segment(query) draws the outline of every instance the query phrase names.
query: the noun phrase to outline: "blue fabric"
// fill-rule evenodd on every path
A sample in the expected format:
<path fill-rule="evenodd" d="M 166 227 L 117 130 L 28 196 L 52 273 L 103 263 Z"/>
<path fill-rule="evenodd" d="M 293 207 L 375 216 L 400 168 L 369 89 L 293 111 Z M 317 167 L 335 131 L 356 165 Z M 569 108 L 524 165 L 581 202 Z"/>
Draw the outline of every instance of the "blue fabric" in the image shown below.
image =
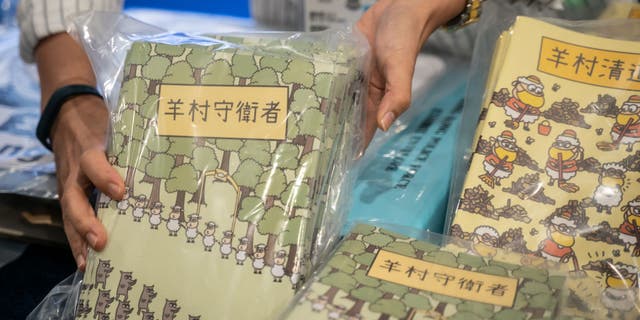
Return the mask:
<path fill-rule="evenodd" d="M 163 1 L 141 0 L 125 0 L 125 8 L 138 8 L 143 7 L 169 10 L 184 11 L 189 11 L 214 14 L 242 17 L 250 17 L 249 6 L 249 0 L 243 1 L 223 1 L 219 0 L 215 1 L 190 0 L 174 1 Z"/>

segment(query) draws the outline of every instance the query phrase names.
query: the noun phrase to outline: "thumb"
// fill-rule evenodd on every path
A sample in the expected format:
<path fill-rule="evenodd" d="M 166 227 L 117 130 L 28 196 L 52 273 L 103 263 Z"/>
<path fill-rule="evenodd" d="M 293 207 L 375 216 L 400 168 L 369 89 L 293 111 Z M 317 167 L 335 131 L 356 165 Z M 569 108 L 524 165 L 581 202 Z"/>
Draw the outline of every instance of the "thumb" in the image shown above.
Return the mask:
<path fill-rule="evenodd" d="M 385 91 L 379 105 L 377 116 L 378 125 L 381 129 L 386 131 L 399 116 L 408 109 L 411 101 L 411 84 L 413 76 L 414 66 L 416 60 L 415 56 L 407 60 L 407 56 L 411 56 L 411 53 L 399 52 L 396 54 L 389 55 L 387 61 L 393 61 L 393 63 L 387 63 L 383 67 L 383 72 L 385 80 Z"/>

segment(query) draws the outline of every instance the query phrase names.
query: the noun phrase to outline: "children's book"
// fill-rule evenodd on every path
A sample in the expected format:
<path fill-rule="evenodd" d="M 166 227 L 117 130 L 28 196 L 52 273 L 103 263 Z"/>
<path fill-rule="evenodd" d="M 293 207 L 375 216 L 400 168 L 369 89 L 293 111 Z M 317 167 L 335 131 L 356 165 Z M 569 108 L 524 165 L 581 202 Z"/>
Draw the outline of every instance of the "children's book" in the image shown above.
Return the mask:
<path fill-rule="evenodd" d="M 112 129 L 108 158 L 125 180 L 126 190 L 124 199 L 118 202 L 101 195 L 98 204 L 98 216 L 109 232 L 109 242 L 103 252 L 90 252 L 77 309 L 77 318 L 88 316 L 94 319 L 271 319 L 283 310 L 311 268 L 314 230 L 321 228 L 318 223 L 332 167 L 340 158 L 338 154 L 349 126 L 364 80 L 356 56 L 340 49 L 332 54 L 303 42 L 291 44 L 298 50 L 279 50 L 275 39 L 270 46 L 238 45 L 243 39 L 188 42 L 178 36 L 174 41 L 153 40 L 133 42 L 125 61 L 117 106 L 112 115 Z"/>
<path fill-rule="evenodd" d="M 576 32 L 546 22 L 519 16 L 515 23 L 499 39 L 487 85 L 485 100 L 474 143 L 474 150 L 451 228 L 451 234 L 491 247 L 500 247 L 565 264 L 578 281 L 571 281 L 573 298 L 567 306 L 571 313 L 601 318 L 606 317 L 621 318 L 638 315 L 638 258 L 640 254 L 640 94 L 640 43 L 613 39 Z"/>
<path fill-rule="evenodd" d="M 560 301 L 566 277 L 558 274 L 557 264 L 531 264 L 536 260 L 502 250 L 485 248 L 483 257 L 473 250 L 481 248 L 482 244 L 461 243 L 447 240 L 438 235 L 432 234 L 424 240 L 418 240 L 402 233 L 370 225 L 358 224 L 348 233 L 328 261 L 297 296 L 284 315 L 284 319 L 444 319 L 532 319 L 553 317 Z"/>

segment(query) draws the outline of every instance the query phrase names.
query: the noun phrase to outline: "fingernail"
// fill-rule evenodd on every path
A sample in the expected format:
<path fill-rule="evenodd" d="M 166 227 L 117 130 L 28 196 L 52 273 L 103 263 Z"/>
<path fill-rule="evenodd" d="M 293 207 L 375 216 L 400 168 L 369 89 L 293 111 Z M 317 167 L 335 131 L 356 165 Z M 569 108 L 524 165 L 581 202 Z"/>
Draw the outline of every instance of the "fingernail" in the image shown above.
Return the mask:
<path fill-rule="evenodd" d="M 382 121 L 383 130 L 386 131 L 388 130 L 391 125 L 394 121 L 395 120 L 395 116 L 393 112 L 388 112 L 383 116 Z"/>
<path fill-rule="evenodd" d="M 85 260 L 84 255 L 80 254 L 79 253 L 76 257 L 76 261 L 78 269 L 79 268 L 83 268 L 85 264 Z"/>
<path fill-rule="evenodd" d="M 92 233 L 88 233 L 86 236 L 86 239 L 88 243 L 89 243 L 92 248 L 95 248 L 96 245 L 98 240 L 96 235 Z"/>
<path fill-rule="evenodd" d="M 117 184 L 111 183 L 113 184 L 109 184 L 108 189 L 109 192 L 112 197 L 114 197 L 120 194 L 120 188 Z"/>

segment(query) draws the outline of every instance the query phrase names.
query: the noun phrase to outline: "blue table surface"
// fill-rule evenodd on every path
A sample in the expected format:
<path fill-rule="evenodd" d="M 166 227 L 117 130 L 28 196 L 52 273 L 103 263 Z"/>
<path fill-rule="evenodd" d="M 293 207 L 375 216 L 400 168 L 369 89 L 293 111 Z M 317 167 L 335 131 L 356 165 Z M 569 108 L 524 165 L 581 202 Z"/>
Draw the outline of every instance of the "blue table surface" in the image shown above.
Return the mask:
<path fill-rule="evenodd" d="M 188 11 L 242 17 L 250 17 L 249 6 L 250 0 L 241 1 L 235 0 L 231 1 L 213 0 L 206 1 L 198 0 L 166 1 L 138 0 L 125 0 L 125 8 L 138 8 L 143 7 L 169 10 Z"/>

